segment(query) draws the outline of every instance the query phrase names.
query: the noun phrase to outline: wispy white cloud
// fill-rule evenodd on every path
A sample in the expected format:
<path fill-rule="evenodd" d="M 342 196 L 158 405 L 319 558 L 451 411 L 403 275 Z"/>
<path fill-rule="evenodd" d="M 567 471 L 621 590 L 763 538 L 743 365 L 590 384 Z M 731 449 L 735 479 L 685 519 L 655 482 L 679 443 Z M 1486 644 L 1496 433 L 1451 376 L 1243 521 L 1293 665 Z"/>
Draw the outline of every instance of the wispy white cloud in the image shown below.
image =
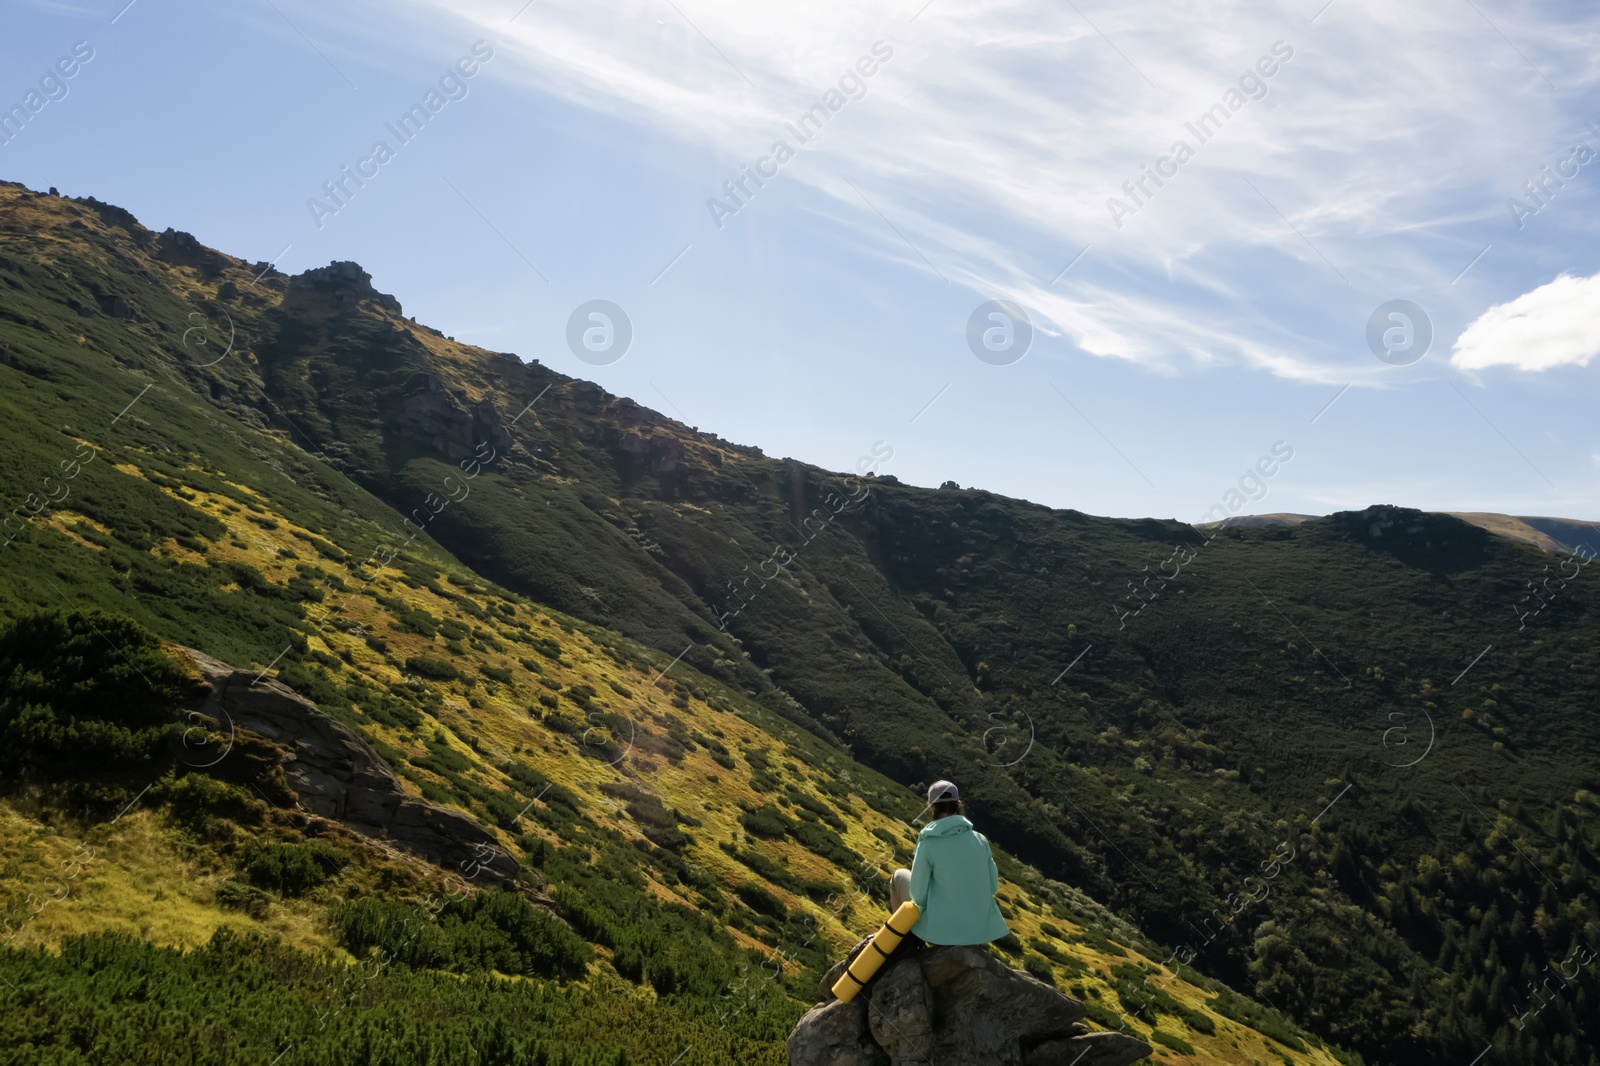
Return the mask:
<path fill-rule="evenodd" d="M 1476 370 L 1501 365 L 1535 373 L 1567 365 L 1586 366 L 1600 351 L 1600 274 L 1586 279 L 1564 275 L 1509 302 L 1493 306 L 1469 325 L 1455 342 L 1451 363 L 1464 370 Z"/>
<path fill-rule="evenodd" d="M 21 6 L 48 13 L 84 17 L 96 17 L 105 15 L 103 7 L 79 3 L 69 3 L 62 0 L 20 0 Z"/>
<path fill-rule="evenodd" d="M 540 0 L 512 23 L 502 0 L 407 0 L 414 12 L 466 20 L 517 56 L 491 75 L 681 139 L 728 160 L 731 178 L 880 38 L 896 53 L 807 149 L 813 164 L 788 166 L 780 179 L 812 186 L 820 215 L 857 225 L 885 258 L 923 269 L 922 253 L 953 283 L 1018 300 L 1083 352 L 1164 370 L 1227 363 L 1310 382 L 1377 382 L 1384 369 L 1359 348 L 1360 318 L 1382 299 L 1429 290 L 1440 314 L 1466 320 L 1483 308 L 1471 284 L 1448 284 L 1486 242 L 1460 234 L 1473 222 L 1515 235 L 1503 205 L 1553 152 L 1582 132 L 1581 91 L 1599 81 L 1600 21 L 1591 13 L 1554 14 L 1528 4 L 1498 5 L 1499 25 L 1517 45 L 1456 5 L 1395 5 L 1385 0 L 1343 0 L 1310 25 L 1319 4 L 1210 0 L 1171 5 L 1156 19 L 1147 10 L 1098 2 L 1070 6 L 1011 0 L 937 0 L 910 23 L 918 2 L 873 9 L 842 0 L 751 5 L 735 0 Z M 1262 98 L 1248 101 L 1203 145 L 1187 128 L 1280 43 L 1280 60 Z M 1117 227 L 1106 204 L 1182 139 L 1196 155 Z M 916 255 L 868 209 L 846 180 L 856 183 L 915 245 Z M 1085 244 L 1095 249 L 1059 286 L 1049 280 Z M 1296 305 L 1263 293 L 1293 280 Z M 1591 219 L 1567 217 L 1563 225 L 1596 235 Z"/>

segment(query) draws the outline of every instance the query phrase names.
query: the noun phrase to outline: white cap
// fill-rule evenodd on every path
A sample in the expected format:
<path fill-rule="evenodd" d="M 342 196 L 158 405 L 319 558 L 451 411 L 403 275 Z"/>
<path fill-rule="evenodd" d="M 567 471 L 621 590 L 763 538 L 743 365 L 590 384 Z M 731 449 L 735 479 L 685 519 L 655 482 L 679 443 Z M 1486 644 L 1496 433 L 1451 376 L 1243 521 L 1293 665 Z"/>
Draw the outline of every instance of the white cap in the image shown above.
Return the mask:
<path fill-rule="evenodd" d="M 928 789 L 927 800 L 929 804 L 947 801 L 960 801 L 958 786 L 947 780 L 940 780 L 933 783 Z"/>

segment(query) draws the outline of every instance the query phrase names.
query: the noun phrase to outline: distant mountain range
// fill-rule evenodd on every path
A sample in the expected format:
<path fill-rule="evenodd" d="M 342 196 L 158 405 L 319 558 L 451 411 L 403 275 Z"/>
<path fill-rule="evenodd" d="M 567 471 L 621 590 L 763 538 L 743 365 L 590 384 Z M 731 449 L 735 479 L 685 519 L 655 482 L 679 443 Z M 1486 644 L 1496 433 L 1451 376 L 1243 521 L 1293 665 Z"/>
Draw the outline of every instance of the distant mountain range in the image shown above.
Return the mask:
<path fill-rule="evenodd" d="M 1600 527 L 1593 521 L 1550 517 L 1516 516 L 1482 512 L 1442 512 L 1499 535 L 1522 541 L 1546 551 L 1573 554 L 1583 551 L 1591 555 L 1600 555 Z M 1294 526 L 1319 516 L 1293 513 L 1271 513 L 1258 515 L 1243 515 L 1227 519 L 1220 523 L 1199 524 L 1196 528 L 1208 528 L 1213 525 L 1251 528 L 1277 525 Z"/>

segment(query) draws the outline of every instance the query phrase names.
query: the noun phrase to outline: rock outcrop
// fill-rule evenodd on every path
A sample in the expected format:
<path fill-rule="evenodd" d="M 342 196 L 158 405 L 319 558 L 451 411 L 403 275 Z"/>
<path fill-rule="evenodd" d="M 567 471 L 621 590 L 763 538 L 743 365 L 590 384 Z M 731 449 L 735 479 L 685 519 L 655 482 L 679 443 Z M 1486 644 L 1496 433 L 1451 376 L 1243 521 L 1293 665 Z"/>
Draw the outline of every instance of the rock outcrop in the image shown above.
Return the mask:
<path fill-rule="evenodd" d="M 409 380 L 397 404 L 388 414 L 389 425 L 397 432 L 455 461 L 472 459 L 486 466 L 498 455 L 511 451 L 514 443 L 492 402 L 486 398 L 474 404 L 452 394 L 436 375 L 418 372 Z"/>
<path fill-rule="evenodd" d="M 221 275 L 231 262 L 228 257 L 203 245 L 193 235 L 170 227 L 157 237 L 154 249 L 156 257 L 169 264 L 194 268 L 204 278 L 211 279 Z"/>
<path fill-rule="evenodd" d="M 789 1066 L 1125 1066 L 1152 1053 L 1149 1044 L 1123 1033 L 1091 1033 L 1081 1022 L 1085 1007 L 1023 971 L 1010 969 L 981 949 L 966 947 L 933 947 L 892 960 L 862 995 L 846 1004 L 830 996 L 802 1018 L 788 1040 Z M 826 990 L 846 963 L 840 963 L 822 982 Z"/>
<path fill-rule="evenodd" d="M 479 883 L 501 883 L 517 875 L 517 864 L 485 829 L 463 814 L 407 796 L 397 775 L 364 739 L 279 682 L 238 670 L 196 650 L 184 648 L 209 688 L 196 710 L 216 721 L 223 737 L 241 728 L 266 738 L 283 752 L 281 766 L 302 810 L 339 822 L 361 834 L 380 839 Z"/>
<path fill-rule="evenodd" d="M 402 314 L 401 304 L 391 295 L 379 292 L 372 284 L 371 277 L 358 263 L 347 261 L 335 261 L 324 267 L 310 269 L 290 279 L 288 297 L 292 299 L 311 296 L 329 300 L 338 311 L 352 311 L 363 301 L 369 301 L 398 315 Z"/>

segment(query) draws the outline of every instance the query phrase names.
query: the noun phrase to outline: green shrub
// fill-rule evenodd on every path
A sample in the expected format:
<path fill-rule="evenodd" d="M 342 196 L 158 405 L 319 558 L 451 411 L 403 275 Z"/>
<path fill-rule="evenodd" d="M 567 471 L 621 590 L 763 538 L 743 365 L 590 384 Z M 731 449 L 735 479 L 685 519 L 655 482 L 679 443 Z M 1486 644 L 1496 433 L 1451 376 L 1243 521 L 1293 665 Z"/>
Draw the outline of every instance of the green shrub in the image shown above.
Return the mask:
<path fill-rule="evenodd" d="M 769 806 L 743 812 L 738 820 L 745 830 L 755 836 L 767 839 L 781 839 L 788 833 L 792 823 L 774 808 Z"/>
<path fill-rule="evenodd" d="M 84 614 L 47 612 L 24 615 L 0 631 L 0 775 L 13 782 L 23 774 L 50 779 L 93 777 L 155 766 L 172 760 L 166 738 L 179 733 L 177 708 L 199 693 L 188 672 L 170 659 L 158 640 L 141 626 L 125 619 L 92 611 Z"/>
<path fill-rule="evenodd" d="M 375 950 L 410 966 L 447 969 L 462 972 L 493 970 L 504 973 L 575 979 L 585 974 L 592 952 L 582 939 L 545 911 L 536 908 L 515 891 L 484 891 L 446 904 L 433 921 L 421 907 L 389 900 L 359 899 L 338 905 L 330 913 L 342 946 L 360 958 Z"/>
<path fill-rule="evenodd" d="M 374 721 L 402 730 L 413 731 L 423 725 L 424 717 L 404 701 L 387 694 L 369 693 L 358 701 L 363 712 Z"/>
<path fill-rule="evenodd" d="M 1151 1034 L 1151 1040 L 1157 1044 L 1170 1048 L 1182 1055 L 1193 1056 L 1196 1050 L 1186 1041 L 1176 1035 L 1167 1033 L 1160 1030 L 1154 1030 Z"/>
<path fill-rule="evenodd" d="M 462 773 L 472 769 L 473 763 L 469 758 L 442 740 L 434 739 L 428 741 L 428 755 L 410 757 L 411 764 L 429 769 L 443 776 Z"/>
<path fill-rule="evenodd" d="M 756 851 L 740 849 L 730 841 L 723 841 L 718 845 L 723 851 L 743 864 L 762 879 L 766 883 L 775 885 L 797 894 L 804 894 L 816 900 L 824 899 L 835 890 L 835 885 L 826 881 L 816 881 L 803 878 Z"/>
<path fill-rule="evenodd" d="M 1103 1029 L 1115 1031 L 1126 1028 L 1126 1022 L 1120 1014 L 1101 1005 L 1091 1002 L 1079 995 L 1078 997 L 1083 1004 L 1085 1011 L 1085 1016 L 1092 1022 Z"/>
<path fill-rule="evenodd" d="M 782 902 L 761 886 L 752 884 L 737 886 L 734 891 L 736 896 L 749 907 L 758 913 L 772 917 L 782 918 L 787 916 L 787 909 Z"/>
<path fill-rule="evenodd" d="M 216 891 L 216 902 L 224 908 L 241 911 L 258 920 L 266 918 L 270 907 L 270 897 L 258 888 L 242 882 L 229 880 L 220 884 Z"/>
<path fill-rule="evenodd" d="M 406 659 L 405 666 L 407 671 L 418 676 L 436 680 L 455 680 L 461 676 L 453 665 L 440 659 L 427 656 L 413 656 Z"/>
<path fill-rule="evenodd" d="M 1027 953 L 1024 958 L 1023 969 L 1035 978 L 1048 984 L 1054 984 L 1055 976 L 1053 967 L 1047 959 L 1035 954 Z"/>
<path fill-rule="evenodd" d="M 572 718 L 560 712 L 555 712 L 544 715 L 541 722 L 547 727 L 556 732 L 571 736 L 576 736 L 583 733 L 587 727 L 584 722 Z"/>
<path fill-rule="evenodd" d="M 314 549 L 325 558 L 337 563 L 343 563 L 348 559 L 348 555 L 342 550 L 322 538 L 312 536 L 302 539 L 308 539 Z"/>
<path fill-rule="evenodd" d="M 816 822 L 803 820 L 791 824 L 789 829 L 790 835 L 810 851 L 829 860 L 839 866 L 850 867 L 858 861 L 857 856 L 836 833 Z"/>
<path fill-rule="evenodd" d="M 677 812 L 665 806 L 658 797 L 637 789 L 633 789 L 625 810 L 635 820 L 646 839 L 668 851 L 679 852 L 692 843 L 693 839 L 680 828 L 681 819 Z"/>
<path fill-rule="evenodd" d="M 1091 929 L 1085 929 L 1078 940 L 1102 954 L 1126 957 L 1127 953 L 1122 946 L 1112 941 L 1099 931 Z"/>
<path fill-rule="evenodd" d="M 1252 1028 L 1277 1042 L 1298 1052 L 1305 1052 L 1306 1046 L 1291 1026 L 1278 1016 L 1259 1005 L 1240 996 L 1225 988 L 1207 1004 L 1216 1013 Z"/>
<path fill-rule="evenodd" d="M 794 787 L 786 789 L 785 796 L 804 811 L 826 823 L 837 830 L 842 831 L 846 828 L 844 820 L 830 805 Z"/>
<path fill-rule="evenodd" d="M 303 843 L 267 843 L 253 842 L 245 848 L 243 865 L 252 883 L 258 887 L 276 890 L 287 896 L 301 895 L 333 878 L 349 863 L 349 857 L 343 852 L 321 841 L 310 841 Z"/>
<path fill-rule="evenodd" d="M 173 778 L 164 778 L 151 789 L 148 800 L 155 804 L 164 804 L 179 823 L 204 835 L 209 835 L 209 827 L 218 819 L 226 819 L 245 825 L 257 825 L 261 823 L 266 806 L 254 793 L 244 787 L 219 780 L 202 773 L 192 772 Z"/>
<path fill-rule="evenodd" d="M 1180 1003 L 1176 1003 L 1176 1014 L 1185 1025 L 1192 1030 L 1209 1036 L 1215 1034 L 1215 1023 L 1210 1015 L 1187 1007 Z"/>
<path fill-rule="evenodd" d="M 396 628 L 403 632 L 415 633 L 431 639 L 437 634 L 438 620 L 428 612 L 419 608 L 403 607 L 395 616 Z"/>

